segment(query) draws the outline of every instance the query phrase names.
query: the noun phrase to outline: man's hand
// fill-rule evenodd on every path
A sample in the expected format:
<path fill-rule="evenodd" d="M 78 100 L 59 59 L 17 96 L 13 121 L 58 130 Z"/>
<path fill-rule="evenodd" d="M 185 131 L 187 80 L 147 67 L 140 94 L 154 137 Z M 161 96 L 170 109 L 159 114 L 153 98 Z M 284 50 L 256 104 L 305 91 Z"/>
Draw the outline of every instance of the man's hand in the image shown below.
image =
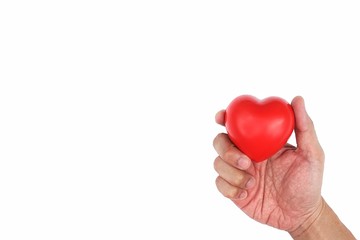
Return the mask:
<path fill-rule="evenodd" d="M 262 223 L 290 232 L 296 232 L 311 225 L 319 215 L 323 207 L 324 202 L 321 196 L 321 191 L 324 163 L 324 153 L 318 141 L 313 123 L 305 109 L 303 97 L 295 97 L 292 102 L 295 115 L 295 131 L 297 146 L 286 145 L 276 154 L 267 160 L 259 163 L 254 163 L 237 148 L 233 144 L 226 134 L 220 133 L 214 140 L 214 147 L 219 155 L 215 160 L 214 165 L 215 169 L 219 175 L 216 181 L 217 188 L 224 196 L 229 198 L 250 217 Z M 216 114 L 217 124 L 224 125 L 224 110 Z"/>

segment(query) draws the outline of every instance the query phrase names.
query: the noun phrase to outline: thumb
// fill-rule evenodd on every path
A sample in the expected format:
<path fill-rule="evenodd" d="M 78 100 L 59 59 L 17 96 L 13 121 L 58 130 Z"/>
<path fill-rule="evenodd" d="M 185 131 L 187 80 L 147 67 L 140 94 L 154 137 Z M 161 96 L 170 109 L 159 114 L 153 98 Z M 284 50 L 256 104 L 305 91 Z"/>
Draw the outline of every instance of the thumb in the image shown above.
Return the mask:
<path fill-rule="evenodd" d="M 316 155 L 321 154 L 321 156 L 323 152 L 317 137 L 313 122 L 307 113 L 305 106 L 304 99 L 300 96 L 298 96 L 293 99 L 291 104 L 293 108 L 295 116 L 295 133 L 297 145 L 298 149 L 305 152 Z"/>

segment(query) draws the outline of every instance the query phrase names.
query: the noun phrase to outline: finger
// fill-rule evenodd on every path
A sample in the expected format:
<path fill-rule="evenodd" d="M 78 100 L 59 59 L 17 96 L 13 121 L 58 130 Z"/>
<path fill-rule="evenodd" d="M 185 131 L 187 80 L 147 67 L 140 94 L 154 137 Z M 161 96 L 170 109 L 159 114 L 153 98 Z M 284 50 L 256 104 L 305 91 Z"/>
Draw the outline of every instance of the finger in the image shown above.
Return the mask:
<path fill-rule="evenodd" d="M 216 184 L 217 188 L 222 195 L 230 199 L 233 199 L 242 200 L 246 198 L 248 194 L 246 190 L 241 189 L 231 185 L 225 180 L 221 177 L 220 176 L 216 178 Z"/>
<path fill-rule="evenodd" d="M 322 153 L 322 149 L 318 140 L 314 126 L 313 122 L 309 116 L 305 108 L 304 98 L 298 96 L 293 99 L 292 104 L 295 116 L 295 133 L 297 145 L 298 149 L 314 154 Z"/>
<path fill-rule="evenodd" d="M 224 126 L 225 122 L 225 110 L 223 110 L 219 111 L 215 116 L 215 119 L 216 123 Z"/>
<path fill-rule="evenodd" d="M 228 137 L 228 135 L 223 133 L 219 133 L 215 138 L 213 144 L 215 149 L 219 155 L 224 161 L 233 166 L 242 170 L 246 170 L 250 167 L 252 163 L 250 159 L 237 148 L 234 145 Z"/>
<path fill-rule="evenodd" d="M 255 184 L 255 178 L 253 177 L 249 174 L 230 165 L 224 161 L 219 157 L 217 157 L 214 162 L 214 167 L 217 173 L 225 180 L 230 184 L 236 187 L 238 187 L 244 189 L 248 189 L 252 188 Z"/>

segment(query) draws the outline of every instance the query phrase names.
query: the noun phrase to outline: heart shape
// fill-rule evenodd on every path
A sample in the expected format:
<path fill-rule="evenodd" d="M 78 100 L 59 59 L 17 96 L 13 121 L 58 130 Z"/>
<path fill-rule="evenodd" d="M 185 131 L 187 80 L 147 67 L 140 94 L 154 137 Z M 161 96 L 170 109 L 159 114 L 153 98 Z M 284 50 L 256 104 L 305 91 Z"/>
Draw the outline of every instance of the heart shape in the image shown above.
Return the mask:
<path fill-rule="evenodd" d="M 249 95 L 243 95 L 236 98 L 230 103 L 225 112 L 225 126 L 231 141 L 245 154 L 252 160 L 256 162 L 260 162 L 270 157 L 276 153 L 286 144 L 294 129 L 295 119 L 293 110 L 290 104 L 283 99 L 278 97 L 269 97 L 261 100 Z"/>

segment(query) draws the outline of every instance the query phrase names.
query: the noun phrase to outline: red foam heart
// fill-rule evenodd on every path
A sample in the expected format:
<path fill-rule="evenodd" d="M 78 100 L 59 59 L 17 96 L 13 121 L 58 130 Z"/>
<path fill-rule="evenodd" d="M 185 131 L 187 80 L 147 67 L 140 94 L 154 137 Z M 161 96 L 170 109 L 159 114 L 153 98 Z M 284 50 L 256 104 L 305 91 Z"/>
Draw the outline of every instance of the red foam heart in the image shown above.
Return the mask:
<path fill-rule="evenodd" d="M 293 110 L 290 104 L 284 100 L 278 97 L 271 97 L 261 100 L 249 95 L 243 95 L 234 99 L 227 108 L 225 114 L 225 126 L 229 137 L 236 146 L 253 161 L 258 162 L 265 160 L 273 155 L 281 149 L 286 143 L 291 135 L 294 128 L 295 119 Z"/>

